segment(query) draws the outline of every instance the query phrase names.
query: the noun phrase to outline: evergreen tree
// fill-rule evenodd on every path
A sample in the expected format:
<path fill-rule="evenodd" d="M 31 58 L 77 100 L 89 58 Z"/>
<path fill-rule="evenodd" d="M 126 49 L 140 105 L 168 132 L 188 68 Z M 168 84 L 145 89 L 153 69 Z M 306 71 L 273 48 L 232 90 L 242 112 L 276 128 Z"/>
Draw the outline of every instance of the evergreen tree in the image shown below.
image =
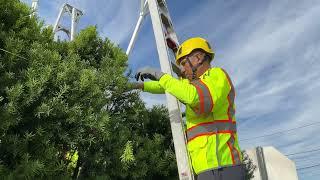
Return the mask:
<path fill-rule="evenodd" d="M 245 169 L 245 175 L 246 173 L 245 179 L 248 180 L 253 179 L 254 177 L 254 172 L 256 169 L 256 165 L 254 165 L 252 160 L 245 151 L 242 151 L 242 153 Z"/>
<path fill-rule="evenodd" d="M 127 58 L 123 51 L 107 39 L 100 39 L 95 27 L 89 27 L 82 31 L 73 42 L 54 42 L 52 28 L 46 28 L 34 17 L 29 19 L 30 8 L 16 0 L 1 0 L 0 15 L 1 19 L 0 34 L 0 102 L 0 177 L 13 179 L 76 178 L 131 179 L 147 179 L 176 177 L 176 170 L 167 110 L 163 107 L 155 107 L 151 109 L 147 109 L 136 92 L 127 92 L 128 86 L 128 78 L 125 74 L 127 67 Z M 74 154 L 78 155 L 75 163 L 71 161 Z"/>

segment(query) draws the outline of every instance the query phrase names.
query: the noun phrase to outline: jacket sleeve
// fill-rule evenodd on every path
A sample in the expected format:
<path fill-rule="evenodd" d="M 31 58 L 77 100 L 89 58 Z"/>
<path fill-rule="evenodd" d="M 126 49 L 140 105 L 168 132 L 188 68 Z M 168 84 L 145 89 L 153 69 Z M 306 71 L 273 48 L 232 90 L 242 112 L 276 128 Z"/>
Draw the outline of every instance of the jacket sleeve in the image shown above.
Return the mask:
<path fill-rule="evenodd" d="M 158 81 L 148 81 L 144 82 L 144 87 L 143 91 L 146 92 L 148 92 L 154 94 L 164 94 L 165 92 L 165 91 L 160 85 Z"/>
<path fill-rule="evenodd" d="M 167 92 L 174 96 L 182 102 L 182 103 L 187 104 L 192 107 L 197 106 L 195 105 L 199 104 L 199 97 L 196 89 L 194 85 L 190 84 L 191 83 L 187 80 L 179 80 L 171 76 L 172 75 L 164 74 L 159 81 L 160 86 Z"/>

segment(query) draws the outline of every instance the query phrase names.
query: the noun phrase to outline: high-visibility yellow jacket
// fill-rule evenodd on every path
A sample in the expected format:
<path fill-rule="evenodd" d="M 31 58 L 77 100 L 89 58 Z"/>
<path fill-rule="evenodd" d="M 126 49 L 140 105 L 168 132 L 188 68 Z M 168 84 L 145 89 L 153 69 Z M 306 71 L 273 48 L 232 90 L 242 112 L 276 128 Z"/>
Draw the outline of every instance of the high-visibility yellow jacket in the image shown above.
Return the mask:
<path fill-rule="evenodd" d="M 229 77 L 223 69 L 215 67 L 209 69 L 197 80 L 191 82 L 186 79 L 179 80 L 167 74 L 163 75 L 159 81 L 149 81 L 144 83 L 144 91 L 156 94 L 167 92 L 174 96 L 186 105 L 186 124 L 187 146 L 194 172 L 198 174 L 205 171 L 222 167 L 237 165 L 242 163 L 242 157 L 239 146 L 236 128 L 235 109 L 234 101 L 235 95 L 235 90 Z"/>
<path fill-rule="evenodd" d="M 71 175 L 73 173 L 75 168 L 76 168 L 79 155 L 78 156 L 78 151 L 72 150 L 66 153 L 68 154 L 65 155 L 65 159 L 69 161 L 70 161 L 67 166 L 68 173 L 69 171 Z"/>

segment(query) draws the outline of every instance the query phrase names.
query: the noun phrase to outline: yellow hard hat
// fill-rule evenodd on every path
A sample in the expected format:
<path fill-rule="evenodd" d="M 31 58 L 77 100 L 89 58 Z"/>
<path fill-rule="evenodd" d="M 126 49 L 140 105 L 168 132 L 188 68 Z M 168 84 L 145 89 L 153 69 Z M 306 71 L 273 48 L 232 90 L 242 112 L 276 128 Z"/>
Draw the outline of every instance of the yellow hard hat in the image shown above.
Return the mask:
<path fill-rule="evenodd" d="M 211 62 L 214 57 L 214 53 L 209 44 L 205 39 L 198 37 L 194 37 L 196 38 L 191 38 L 182 43 L 179 47 L 177 52 L 176 53 L 176 64 L 179 65 L 182 57 L 183 57 L 190 54 L 193 50 L 200 49 L 204 51 L 209 54 L 211 58 L 210 61 Z"/>

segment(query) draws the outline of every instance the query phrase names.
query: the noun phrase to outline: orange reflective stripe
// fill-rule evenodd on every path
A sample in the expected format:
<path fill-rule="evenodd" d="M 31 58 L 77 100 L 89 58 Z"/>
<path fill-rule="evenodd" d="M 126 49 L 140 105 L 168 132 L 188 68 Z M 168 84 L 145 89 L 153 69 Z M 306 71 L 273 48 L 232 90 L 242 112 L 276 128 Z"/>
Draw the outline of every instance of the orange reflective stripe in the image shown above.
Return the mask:
<path fill-rule="evenodd" d="M 199 107 L 194 109 L 195 112 L 199 114 L 208 113 L 210 113 L 211 112 L 214 105 L 211 94 L 210 93 L 209 89 L 205 83 L 204 83 L 200 80 L 195 80 L 197 81 L 192 81 L 192 84 L 196 87 L 199 97 Z"/>
<path fill-rule="evenodd" d="M 188 142 L 196 138 L 197 137 L 205 135 L 210 135 L 218 133 L 231 133 L 236 132 L 236 124 L 235 122 L 231 122 L 228 120 L 218 120 L 211 122 L 201 123 L 188 129 L 186 133 Z"/>

